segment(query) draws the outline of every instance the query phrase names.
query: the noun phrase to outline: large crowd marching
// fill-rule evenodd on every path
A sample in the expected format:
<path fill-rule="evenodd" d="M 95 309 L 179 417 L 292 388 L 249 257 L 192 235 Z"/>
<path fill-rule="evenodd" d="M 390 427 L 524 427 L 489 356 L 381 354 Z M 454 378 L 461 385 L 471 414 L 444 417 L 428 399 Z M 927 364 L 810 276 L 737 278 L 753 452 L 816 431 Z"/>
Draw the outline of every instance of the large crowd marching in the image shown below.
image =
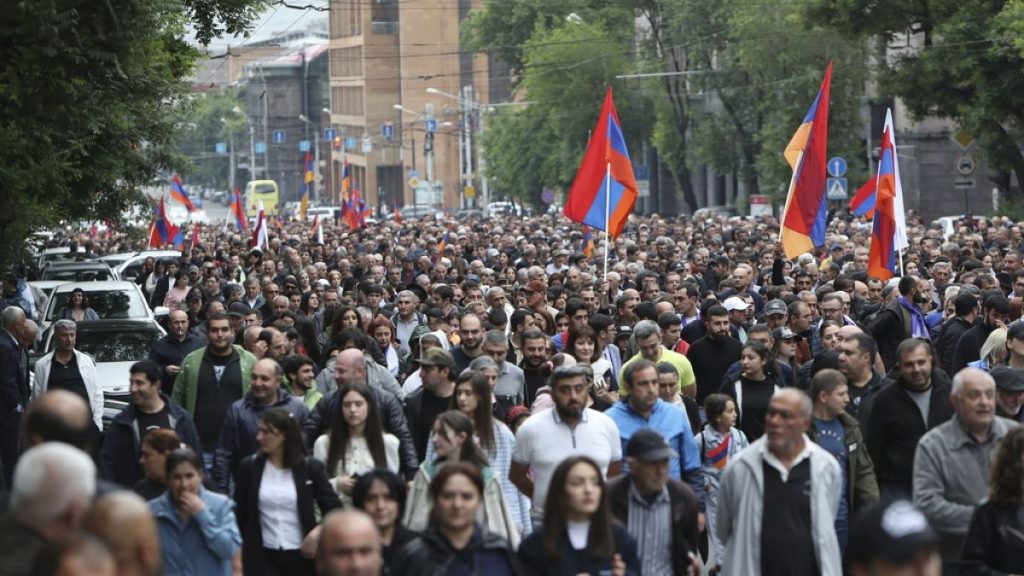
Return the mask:
<path fill-rule="evenodd" d="M 1020 225 L 1003 218 L 967 218 L 951 230 L 923 223 L 911 213 L 902 276 L 887 281 L 868 274 L 868 226 L 841 214 L 829 222 L 826 246 L 789 261 L 780 254 L 777 221 L 769 217 L 633 216 L 626 231 L 608 245 L 556 216 L 386 221 L 355 230 L 325 225 L 322 244 L 304 222 L 275 222 L 267 246 L 252 248 L 248 234 L 214 224 L 178 259 L 148 257 L 135 282 L 151 308 L 166 307 L 165 335 L 124 374 L 131 401 L 109 419 L 95 360 L 75 347 L 78 323 L 105 320 L 78 289 L 47 329 L 53 350 L 41 356 L 38 322 L 45 305 L 29 284 L 40 271 L 29 263 L 4 276 L 0 345 L 0 457 L 6 494 L 0 505 L 0 575 L 286 575 L 753 575 L 1024 574 L 1024 328 L 1024 239 Z M 70 230 L 51 240 L 86 259 L 145 248 L 122 233 Z"/>

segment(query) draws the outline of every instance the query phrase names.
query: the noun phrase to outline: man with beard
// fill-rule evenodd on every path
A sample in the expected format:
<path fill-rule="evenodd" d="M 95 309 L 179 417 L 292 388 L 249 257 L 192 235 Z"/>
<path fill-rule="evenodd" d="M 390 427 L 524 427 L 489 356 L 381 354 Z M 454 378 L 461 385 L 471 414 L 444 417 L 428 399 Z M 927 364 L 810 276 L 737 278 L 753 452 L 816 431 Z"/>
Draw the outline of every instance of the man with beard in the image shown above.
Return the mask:
<path fill-rule="evenodd" d="M 474 314 L 465 314 L 459 324 L 460 346 L 451 349 L 451 355 L 454 361 L 454 367 L 453 374 L 461 374 L 469 365 L 472 360 L 483 354 L 484 334 L 480 318 Z"/>
<path fill-rule="evenodd" d="M 740 359 L 742 344 L 730 334 L 729 312 L 722 306 L 715 305 L 708 309 L 704 315 L 703 320 L 707 327 L 707 335 L 692 344 L 689 350 L 688 355 L 697 383 L 697 404 L 701 406 L 708 395 L 717 392 L 729 367 Z"/>
<path fill-rule="evenodd" d="M 868 413 L 863 407 L 867 405 L 872 397 L 890 383 L 889 379 L 874 369 L 877 350 L 875 341 L 868 335 L 859 331 L 845 336 L 835 344 L 835 350 L 838 354 L 839 370 L 847 379 L 849 402 L 845 409 L 846 413 L 856 419 L 862 430 L 866 425 Z M 854 330 L 856 327 L 845 327 L 841 330 Z"/>
<path fill-rule="evenodd" d="M 1009 308 L 1009 300 L 1001 294 L 996 293 L 990 295 L 986 294 L 983 302 L 982 311 L 983 321 L 967 330 L 957 343 L 952 369 L 954 373 L 964 368 L 971 362 L 980 359 L 980 349 L 992 331 L 1006 325 Z"/>
<path fill-rule="evenodd" d="M 526 406 L 531 406 L 536 396 L 537 390 L 547 384 L 542 368 L 549 359 L 549 347 L 547 337 L 539 330 L 532 328 L 523 332 L 521 339 L 522 345 L 523 358 L 519 366 L 523 371 L 525 384 Z"/>
<path fill-rule="evenodd" d="M 948 374 L 952 372 L 955 356 L 956 348 L 961 337 L 974 326 L 974 322 L 977 316 L 977 298 L 971 294 L 959 294 L 954 301 L 954 317 L 946 321 L 941 328 L 939 338 L 936 344 L 936 353 L 941 368 Z"/>
<path fill-rule="evenodd" d="M 586 407 L 588 388 L 583 369 L 578 366 L 556 368 L 549 380 L 554 407 L 540 411 L 526 420 L 517 431 L 509 478 L 523 494 L 532 499 L 534 520 L 540 520 L 552 474 L 568 454 L 589 456 L 597 463 L 605 477 L 616 477 L 621 471 L 622 451 L 618 429 L 613 420 L 601 412 Z"/>
<path fill-rule="evenodd" d="M 933 367 L 931 345 L 921 339 L 907 339 L 897 348 L 898 366 L 898 379 L 896 383 L 885 387 L 861 406 L 860 410 L 868 412 L 865 430 L 865 442 L 874 465 L 881 497 L 911 499 L 914 454 L 920 440 L 926 432 L 948 420 L 954 413 L 949 399 L 952 388 L 951 380 L 941 370 Z"/>
<path fill-rule="evenodd" d="M 920 292 L 917 277 L 905 276 L 899 280 L 898 289 L 900 295 L 897 300 L 883 307 L 868 327 L 868 331 L 876 340 L 881 357 L 886 370 L 891 369 L 896 362 L 896 350 L 900 343 L 909 338 L 929 338 L 929 330 L 920 306 L 928 302 L 929 296 Z"/>
<path fill-rule="evenodd" d="M 327 318 L 333 318 L 333 314 L 340 306 L 340 297 L 336 291 L 326 290 L 323 293 L 323 309 L 314 313 L 313 317 L 316 333 L 319 334 L 323 333 L 328 325 Z"/>
<path fill-rule="evenodd" d="M 991 369 L 989 373 L 995 381 L 996 387 L 996 415 L 1024 424 L 1024 384 L 1024 371 L 1004 366 L 998 366 Z"/>

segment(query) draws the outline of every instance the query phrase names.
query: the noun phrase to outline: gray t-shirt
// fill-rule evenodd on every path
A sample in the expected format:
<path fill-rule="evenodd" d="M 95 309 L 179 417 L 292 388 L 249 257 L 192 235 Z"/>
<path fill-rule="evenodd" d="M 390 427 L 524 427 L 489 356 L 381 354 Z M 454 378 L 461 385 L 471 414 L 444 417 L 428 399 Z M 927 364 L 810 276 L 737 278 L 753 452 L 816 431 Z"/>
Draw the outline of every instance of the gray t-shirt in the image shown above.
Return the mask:
<path fill-rule="evenodd" d="M 930 410 L 930 397 L 933 389 L 930 386 L 927 390 L 919 392 L 907 390 L 907 392 L 917 405 L 927 428 Z"/>

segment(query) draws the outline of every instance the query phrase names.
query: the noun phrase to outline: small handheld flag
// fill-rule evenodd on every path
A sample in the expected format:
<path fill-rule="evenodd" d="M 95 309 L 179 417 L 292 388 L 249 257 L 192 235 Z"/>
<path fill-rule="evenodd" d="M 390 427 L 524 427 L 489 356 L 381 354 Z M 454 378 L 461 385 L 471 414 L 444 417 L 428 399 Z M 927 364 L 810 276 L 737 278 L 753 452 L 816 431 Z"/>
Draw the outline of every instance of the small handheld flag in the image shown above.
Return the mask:
<path fill-rule="evenodd" d="M 784 212 L 782 217 L 781 242 L 786 257 L 791 259 L 824 244 L 827 213 L 826 206 L 826 175 L 828 120 L 832 64 L 830 61 L 818 93 L 803 121 L 786 147 L 784 155 L 793 170 Z"/>

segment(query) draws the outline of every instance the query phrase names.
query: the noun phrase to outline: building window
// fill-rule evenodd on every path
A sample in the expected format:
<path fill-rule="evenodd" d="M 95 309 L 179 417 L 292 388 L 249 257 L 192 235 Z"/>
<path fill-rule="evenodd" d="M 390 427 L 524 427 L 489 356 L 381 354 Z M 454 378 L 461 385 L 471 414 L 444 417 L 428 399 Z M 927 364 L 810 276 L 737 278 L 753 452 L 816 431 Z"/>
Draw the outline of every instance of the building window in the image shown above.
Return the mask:
<path fill-rule="evenodd" d="M 332 73 L 336 77 L 358 77 L 363 75 L 363 50 L 362 46 L 355 46 L 353 47 L 335 48 L 330 51 Z"/>
<path fill-rule="evenodd" d="M 334 86 L 332 89 L 332 110 L 335 114 L 355 116 L 362 116 L 364 113 L 364 107 L 363 88 L 358 86 Z"/>

